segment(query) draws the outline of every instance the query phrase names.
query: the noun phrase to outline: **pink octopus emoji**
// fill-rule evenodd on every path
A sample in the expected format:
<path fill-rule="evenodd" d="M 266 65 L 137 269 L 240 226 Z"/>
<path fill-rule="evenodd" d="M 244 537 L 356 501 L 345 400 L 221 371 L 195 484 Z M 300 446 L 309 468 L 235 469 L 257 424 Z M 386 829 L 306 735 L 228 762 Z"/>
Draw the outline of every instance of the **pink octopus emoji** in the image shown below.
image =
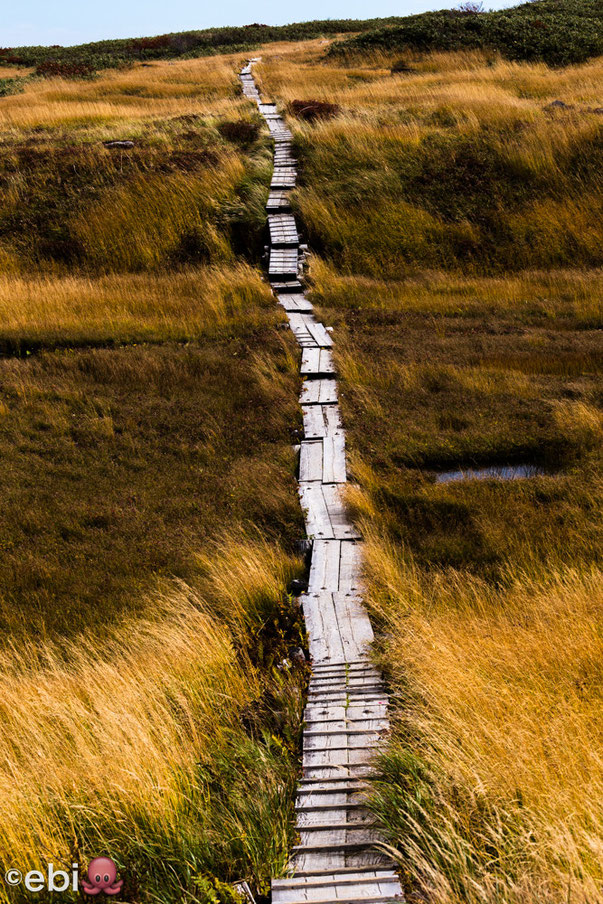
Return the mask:
<path fill-rule="evenodd" d="M 116 881 L 117 871 L 116 865 L 112 859 L 105 857 L 100 857 L 92 860 L 88 868 L 88 877 L 90 884 L 83 879 L 81 883 L 84 890 L 88 895 L 96 895 L 102 892 L 108 895 L 112 895 L 116 894 L 120 891 L 123 884 L 123 880 Z"/>

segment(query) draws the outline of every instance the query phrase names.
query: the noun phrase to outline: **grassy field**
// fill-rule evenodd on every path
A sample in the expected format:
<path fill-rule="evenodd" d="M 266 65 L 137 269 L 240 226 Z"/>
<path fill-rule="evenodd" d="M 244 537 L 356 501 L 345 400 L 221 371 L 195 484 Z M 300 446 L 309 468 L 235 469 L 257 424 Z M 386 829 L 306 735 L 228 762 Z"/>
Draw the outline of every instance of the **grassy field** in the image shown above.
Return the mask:
<path fill-rule="evenodd" d="M 31 76 L 40 48 L 0 68 L 0 443 L 4 469 L 1 577 L 0 862 L 26 870 L 51 860 L 58 866 L 105 853 L 117 860 L 129 901 L 231 903 L 233 881 L 246 878 L 258 896 L 266 896 L 270 875 L 284 871 L 292 838 L 291 802 L 296 778 L 305 669 L 291 664 L 291 650 L 304 642 L 301 618 L 285 587 L 302 569 L 295 542 L 303 534 L 289 436 L 299 426 L 297 366 L 293 342 L 258 271 L 270 166 L 269 144 L 236 81 L 241 55 L 175 59 L 209 49 L 175 42 L 87 49 L 94 66 L 124 64 L 123 47 L 138 60 L 91 77 Z M 601 288 L 601 61 L 597 58 L 563 68 L 501 59 L 494 48 L 444 51 L 381 40 L 380 31 L 331 52 L 312 23 L 292 33 L 246 35 L 250 42 L 305 36 L 313 40 L 265 46 L 258 72 L 267 92 L 282 102 L 321 100 L 334 104 L 334 117 L 312 123 L 291 117 L 303 179 L 294 201 L 313 251 L 310 273 L 314 302 L 334 333 L 353 477 L 349 501 L 367 540 L 367 599 L 378 633 L 377 654 L 395 693 L 394 730 L 375 789 L 374 806 L 400 863 L 409 903 L 596 904 L 602 900 L 601 724 Z M 439 471 L 494 465 L 537 464 L 543 473 L 525 480 L 438 483 Z"/>
<path fill-rule="evenodd" d="M 304 668 L 290 665 L 290 650 L 305 642 L 299 611 L 286 592 L 287 582 L 303 568 L 295 550 L 303 527 L 295 489 L 290 430 L 299 426 L 297 368 L 291 339 L 257 267 L 270 158 L 251 106 L 241 100 L 236 78 L 238 56 L 109 71 L 96 80 L 34 79 L 0 102 L 0 308 L 0 447 L 4 465 L 1 574 L 0 861 L 24 870 L 109 854 L 120 866 L 127 901 L 237 901 L 229 883 L 246 878 L 261 897 L 272 873 L 283 870 L 292 838 L 290 808 L 296 776 Z M 132 149 L 107 149 L 103 141 L 133 140 Z M 2 882 L 0 899 L 17 899 Z"/>
<path fill-rule="evenodd" d="M 367 541 L 367 600 L 378 631 L 378 655 L 396 698 L 394 733 L 375 788 L 374 806 L 400 863 L 410 902 L 530 904 L 603 901 L 601 712 L 601 451 L 603 439 L 601 325 L 601 121 L 596 109 L 603 75 L 600 59 L 561 69 L 502 60 L 484 52 L 405 52 L 407 71 L 391 72 L 397 57 L 383 50 L 358 53 L 372 42 L 362 39 L 351 57 L 334 56 L 310 45 L 279 56 L 265 54 L 259 70 L 266 90 L 282 102 L 321 100 L 336 105 L 335 116 L 310 123 L 292 118 L 303 177 L 295 203 L 313 249 L 310 276 L 321 319 L 333 327 L 353 477 L 349 500 Z M 437 482 L 442 470 L 511 464 L 539 465 L 543 473 L 528 479 Z"/>

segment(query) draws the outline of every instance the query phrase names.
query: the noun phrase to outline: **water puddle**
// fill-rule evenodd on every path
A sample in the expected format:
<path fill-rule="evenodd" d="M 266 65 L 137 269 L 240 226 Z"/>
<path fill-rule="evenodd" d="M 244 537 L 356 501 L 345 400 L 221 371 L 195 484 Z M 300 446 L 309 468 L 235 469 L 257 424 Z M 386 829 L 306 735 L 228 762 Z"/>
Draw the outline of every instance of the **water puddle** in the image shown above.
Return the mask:
<path fill-rule="evenodd" d="M 545 470 L 535 465 L 527 464 L 519 465 L 497 465 L 480 468 L 469 468 L 443 472 L 436 475 L 436 483 L 447 483 L 456 481 L 479 480 L 510 480 L 534 477 L 545 474 Z"/>

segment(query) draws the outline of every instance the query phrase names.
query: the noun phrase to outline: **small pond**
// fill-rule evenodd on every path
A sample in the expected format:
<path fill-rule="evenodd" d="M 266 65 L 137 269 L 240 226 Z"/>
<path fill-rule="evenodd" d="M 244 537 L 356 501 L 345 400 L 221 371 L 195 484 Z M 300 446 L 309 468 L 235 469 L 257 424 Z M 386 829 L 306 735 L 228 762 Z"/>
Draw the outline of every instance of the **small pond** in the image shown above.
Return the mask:
<path fill-rule="evenodd" d="M 516 465 L 496 465 L 479 468 L 467 468 L 444 472 L 436 475 L 436 483 L 446 483 L 456 481 L 479 480 L 509 480 L 534 477 L 546 473 L 544 469 L 532 464 L 518 464 Z"/>

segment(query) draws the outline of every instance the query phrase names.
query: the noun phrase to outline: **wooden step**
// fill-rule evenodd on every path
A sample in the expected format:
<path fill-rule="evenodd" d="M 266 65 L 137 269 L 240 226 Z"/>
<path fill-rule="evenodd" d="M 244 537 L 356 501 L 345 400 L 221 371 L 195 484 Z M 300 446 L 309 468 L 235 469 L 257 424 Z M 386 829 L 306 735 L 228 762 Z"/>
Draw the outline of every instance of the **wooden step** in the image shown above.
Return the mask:
<path fill-rule="evenodd" d="M 269 258 L 269 277 L 272 282 L 272 278 L 294 278 L 297 276 L 299 256 L 297 247 L 288 247 L 284 248 L 271 248 Z"/>
<path fill-rule="evenodd" d="M 404 899 L 398 886 L 391 885 L 390 889 L 380 889 L 375 883 L 372 889 L 363 895 L 355 890 L 343 899 L 334 893 L 329 897 L 312 897 L 311 904 L 332 904 L 338 902 L 345 904 L 390 904 L 394 902 L 398 903 Z M 309 904 L 309 900 L 305 895 L 301 897 L 293 894 L 273 894 L 272 901 L 276 904 Z"/>
<path fill-rule="evenodd" d="M 397 881 L 397 874 L 390 868 L 386 868 L 359 871 L 354 867 L 333 871 L 311 871 L 301 876 L 294 876 L 272 880 L 273 887 L 278 888 L 321 887 L 340 884 L 344 885 L 362 883 L 371 883 L 377 881 Z"/>
<path fill-rule="evenodd" d="M 318 348 L 306 349 L 302 352 L 302 361 L 300 371 L 301 375 L 315 378 L 320 377 L 327 377 L 336 373 L 332 353 L 329 348 Z"/>
<path fill-rule="evenodd" d="M 291 214 L 282 214 L 268 215 L 268 221 L 271 245 L 275 248 L 290 246 L 297 246 L 299 243 L 299 237 L 296 224 L 295 219 Z"/>

